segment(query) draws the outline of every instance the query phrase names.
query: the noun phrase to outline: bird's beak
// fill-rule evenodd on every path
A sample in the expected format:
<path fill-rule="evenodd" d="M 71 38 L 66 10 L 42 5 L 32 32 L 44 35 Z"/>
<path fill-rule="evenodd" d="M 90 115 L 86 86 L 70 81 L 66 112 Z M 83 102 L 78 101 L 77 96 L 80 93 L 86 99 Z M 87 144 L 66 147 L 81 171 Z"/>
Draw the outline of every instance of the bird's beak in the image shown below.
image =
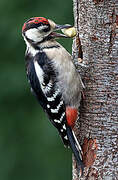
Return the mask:
<path fill-rule="evenodd" d="M 58 38 L 63 37 L 64 38 L 68 38 L 68 36 L 67 35 L 55 32 L 56 31 L 64 29 L 67 29 L 73 27 L 73 26 L 68 24 L 62 25 L 60 25 L 56 24 L 54 29 L 52 33 L 49 35 L 54 38 Z"/>
<path fill-rule="evenodd" d="M 65 29 L 70 28 L 74 26 L 68 24 L 62 25 L 60 25 L 56 24 L 55 29 L 56 30 L 57 30 Z"/>

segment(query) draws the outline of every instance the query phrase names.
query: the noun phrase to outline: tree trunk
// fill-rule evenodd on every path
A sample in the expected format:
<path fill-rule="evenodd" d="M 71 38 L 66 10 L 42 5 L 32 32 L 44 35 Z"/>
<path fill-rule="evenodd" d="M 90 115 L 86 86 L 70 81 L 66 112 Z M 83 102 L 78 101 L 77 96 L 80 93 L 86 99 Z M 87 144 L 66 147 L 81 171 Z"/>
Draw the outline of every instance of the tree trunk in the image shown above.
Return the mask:
<path fill-rule="evenodd" d="M 78 31 L 78 34 L 74 41 L 73 46 L 73 55 L 75 63 L 82 77 L 85 87 L 84 95 L 79 112 L 80 110 L 80 116 L 75 129 L 76 134 L 80 143 L 81 143 L 83 151 L 83 160 L 85 165 L 84 176 L 79 178 L 76 168 L 76 163 L 73 159 L 73 180 L 118 180 L 118 1 L 112 0 L 74 0 L 74 11 L 75 25 Z"/>

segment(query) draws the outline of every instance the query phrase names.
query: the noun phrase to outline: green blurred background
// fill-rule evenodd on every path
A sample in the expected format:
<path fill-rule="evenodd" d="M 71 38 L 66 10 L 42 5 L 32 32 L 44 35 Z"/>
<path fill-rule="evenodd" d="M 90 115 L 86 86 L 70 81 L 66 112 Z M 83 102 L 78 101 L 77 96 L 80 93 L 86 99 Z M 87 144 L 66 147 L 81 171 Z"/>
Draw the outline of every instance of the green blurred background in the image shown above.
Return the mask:
<path fill-rule="evenodd" d="M 71 150 L 65 149 L 57 132 L 57 131 L 51 124 L 35 99 L 30 92 L 29 86 L 27 82 L 25 70 L 24 61 L 25 44 L 21 35 L 21 31 L 23 23 L 29 18 L 33 16 L 41 16 L 52 19 L 59 24 L 70 23 L 68 24 L 73 24 L 73 6 L 71 0 L 61 0 L 57 1 L 53 0 L 19 0 L 0 0 L 0 47 L 1 51 L 0 66 L 0 180 L 62 180 L 71 180 Z M 64 39 L 59 41 L 64 46 L 71 52 L 72 39 Z"/>

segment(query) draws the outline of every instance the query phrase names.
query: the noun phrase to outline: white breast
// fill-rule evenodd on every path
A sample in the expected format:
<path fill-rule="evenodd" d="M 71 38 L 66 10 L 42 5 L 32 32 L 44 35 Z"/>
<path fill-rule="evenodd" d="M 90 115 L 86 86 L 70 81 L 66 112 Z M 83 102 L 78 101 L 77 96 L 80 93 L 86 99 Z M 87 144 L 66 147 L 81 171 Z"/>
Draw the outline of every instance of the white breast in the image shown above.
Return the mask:
<path fill-rule="evenodd" d="M 65 103 L 66 104 L 76 107 L 80 106 L 79 105 L 81 94 L 81 92 L 83 88 L 82 82 L 80 76 L 76 71 L 74 64 L 73 64 L 71 55 L 67 52 L 65 48 L 63 48 L 60 44 L 60 48 L 49 49 L 45 49 L 45 52 L 50 60 L 51 59 L 52 63 L 53 61 L 54 69 L 56 69 L 58 73 L 57 81 L 57 85 L 61 92 Z"/>

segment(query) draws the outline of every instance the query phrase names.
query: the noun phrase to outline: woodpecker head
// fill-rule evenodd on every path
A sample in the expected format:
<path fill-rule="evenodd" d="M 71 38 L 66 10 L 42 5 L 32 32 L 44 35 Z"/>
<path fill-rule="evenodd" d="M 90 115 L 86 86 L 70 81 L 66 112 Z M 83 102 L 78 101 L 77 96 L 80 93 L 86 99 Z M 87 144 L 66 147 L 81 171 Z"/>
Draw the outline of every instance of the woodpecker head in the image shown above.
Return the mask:
<path fill-rule="evenodd" d="M 25 22 L 22 28 L 22 33 L 25 39 L 29 41 L 31 43 L 36 44 L 46 41 L 44 40 L 48 40 L 61 37 L 69 37 L 63 34 L 57 33 L 54 31 L 58 30 L 73 27 L 70 25 L 60 25 L 56 24 L 51 20 L 41 17 L 34 17 L 32 18 L 31 18 Z"/>

